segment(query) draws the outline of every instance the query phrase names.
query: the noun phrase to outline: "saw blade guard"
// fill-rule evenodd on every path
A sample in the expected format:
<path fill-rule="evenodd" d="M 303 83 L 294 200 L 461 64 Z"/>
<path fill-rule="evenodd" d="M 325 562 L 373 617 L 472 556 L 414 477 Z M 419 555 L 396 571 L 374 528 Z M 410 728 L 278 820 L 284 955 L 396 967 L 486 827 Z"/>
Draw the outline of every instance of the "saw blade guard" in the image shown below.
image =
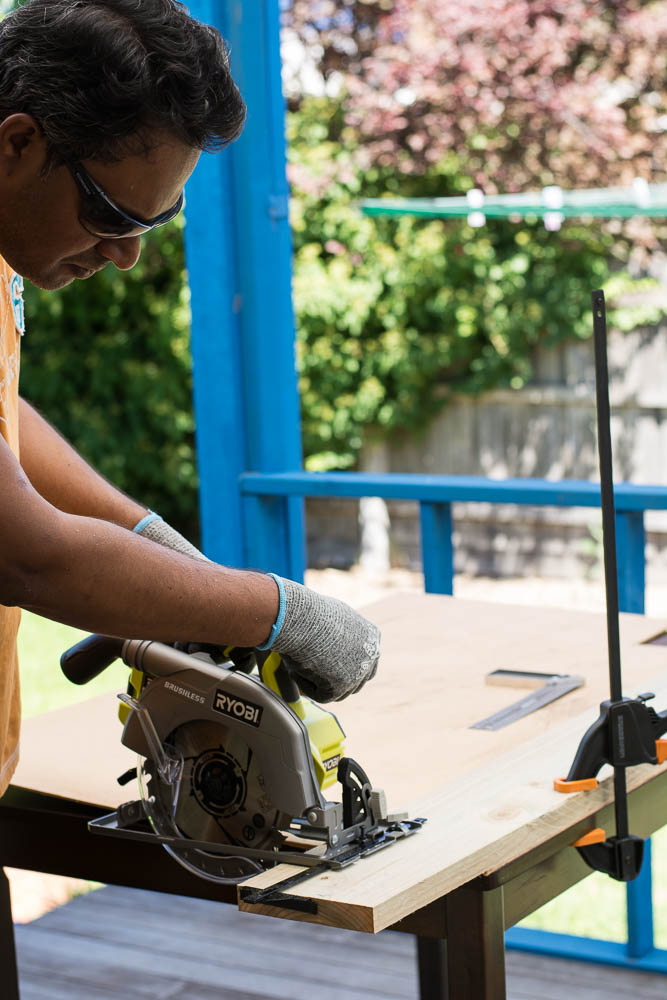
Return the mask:
<path fill-rule="evenodd" d="M 210 880 L 227 884 L 241 881 L 265 869 L 246 852 L 260 851 L 270 855 L 280 849 L 293 818 L 324 805 L 313 767 L 307 727 L 279 695 L 256 678 L 157 643 L 127 642 L 124 651 L 124 662 L 145 674 L 139 697 L 119 696 L 128 711 L 122 741 L 142 757 L 138 770 L 141 798 L 150 826 L 159 837 L 172 841 L 162 845 L 185 869 Z M 215 850 L 222 845 L 234 848 L 231 854 Z"/>
<path fill-rule="evenodd" d="M 183 772 L 169 785 L 156 774 L 154 762 L 140 757 L 137 762 L 137 774 L 140 794 L 146 816 L 154 832 L 161 837 L 177 838 L 183 843 L 183 834 L 176 821 L 178 806 L 180 801 Z M 163 844 L 164 849 L 180 865 L 193 874 L 219 884 L 237 884 L 264 870 L 258 863 L 241 855 L 222 857 L 184 844 L 180 845 Z M 172 748 L 164 747 L 165 752 L 169 754 Z"/>
<path fill-rule="evenodd" d="M 312 766 L 311 744 L 306 726 L 281 697 L 255 677 L 221 667 L 157 642 L 141 642 L 133 640 L 125 643 L 122 657 L 129 666 L 138 668 L 151 678 L 144 686 L 140 698 L 141 704 L 150 712 L 160 741 L 164 744 L 176 729 L 185 723 L 207 721 L 224 731 L 232 729 L 243 734 L 243 740 L 260 759 L 262 773 L 269 798 L 292 816 L 300 816 L 314 807 L 324 807 L 324 800 Z M 132 712 L 126 722 L 122 737 L 123 744 L 146 758 L 152 755 L 136 712 Z"/>

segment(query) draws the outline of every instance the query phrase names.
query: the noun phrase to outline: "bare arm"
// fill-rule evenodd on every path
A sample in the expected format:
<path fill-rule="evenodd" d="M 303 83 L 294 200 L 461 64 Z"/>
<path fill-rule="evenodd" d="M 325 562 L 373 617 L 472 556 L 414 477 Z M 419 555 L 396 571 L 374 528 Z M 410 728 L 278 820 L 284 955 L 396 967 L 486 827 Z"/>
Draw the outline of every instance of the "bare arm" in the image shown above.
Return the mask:
<path fill-rule="evenodd" d="M 42 496 L 29 479 L 4 440 L 0 439 L 0 603 L 18 605 L 50 618 L 88 630 L 125 637 L 256 645 L 266 640 L 278 611 L 278 590 L 273 580 L 264 574 L 232 570 L 186 557 L 153 543 L 111 522 L 61 510 Z M 119 502 L 116 508 L 128 524 L 136 519 L 133 510 Z M 99 516 L 110 507 L 100 486 Z M 30 466 L 38 482 L 51 482 Z M 75 464 L 73 482 L 81 482 Z M 48 487 L 55 501 L 59 492 Z M 74 489 L 68 496 L 79 496 Z"/>
<path fill-rule="evenodd" d="M 40 495 L 56 508 L 67 513 L 99 518 L 130 529 L 146 514 L 146 508 L 125 495 L 97 473 L 51 425 L 27 402 L 21 398 L 19 406 L 19 424 L 21 464 L 30 481 Z"/>
<path fill-rule="evenodd" d="M 0 437 L 0 604 L 16 604 L 50 618 L 91 631 L 122 637 L 252 646 L 269 643 L 283 655 L 303 691 L 319 701 L 338 700 L 357 690 L 376 673 L 380 635 L 376 627 L 339 601 L 316 594 L 293 582 L 258 573 L 232 570 L 173 550 L 172 540 L 159 545 L 129 530 L 144 516 L 146 510 L 105 481 L 23 400 L 20 411 L 21 465 Z"/>

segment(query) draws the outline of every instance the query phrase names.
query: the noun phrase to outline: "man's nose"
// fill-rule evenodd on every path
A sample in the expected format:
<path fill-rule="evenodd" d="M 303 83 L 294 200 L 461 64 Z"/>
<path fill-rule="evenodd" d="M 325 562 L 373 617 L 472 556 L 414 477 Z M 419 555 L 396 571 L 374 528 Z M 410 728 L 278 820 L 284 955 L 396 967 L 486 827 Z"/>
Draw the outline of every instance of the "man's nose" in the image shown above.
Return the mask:
<path fill-rule="evenodd" d="M 125 238 L 105 239 L 100 240 L 97 246 L 98 254 L 111 262 L 120 270 L 129 270 L 137 263 L 141 250 L 141 236 L 133 236 Z"/>

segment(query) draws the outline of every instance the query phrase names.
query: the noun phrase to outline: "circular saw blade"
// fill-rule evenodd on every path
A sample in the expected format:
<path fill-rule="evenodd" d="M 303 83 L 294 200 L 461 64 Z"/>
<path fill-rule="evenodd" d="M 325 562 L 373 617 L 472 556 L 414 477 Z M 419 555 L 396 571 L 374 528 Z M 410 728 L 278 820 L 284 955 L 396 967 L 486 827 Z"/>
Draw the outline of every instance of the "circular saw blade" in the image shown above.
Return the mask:
<path fill-rule="evenodd" d="M 279 846 L 284 840 L 279 831 L 290 823 L 291 817 L 279 809 L 267 795 L 258 759 L 237 728 L 229 727 L 211 721 L 201 720 L 186 723 L 176 729 L 164 742 L 181 754 L 184 763 L 176 809 L 173 818 L 180 832 L 188 839 L 267 850 Z M 147 762 L 151 777 L 150 792 L 160 798 L 166 808 L 171 801 L 171 790 L 166 790 Z"/>

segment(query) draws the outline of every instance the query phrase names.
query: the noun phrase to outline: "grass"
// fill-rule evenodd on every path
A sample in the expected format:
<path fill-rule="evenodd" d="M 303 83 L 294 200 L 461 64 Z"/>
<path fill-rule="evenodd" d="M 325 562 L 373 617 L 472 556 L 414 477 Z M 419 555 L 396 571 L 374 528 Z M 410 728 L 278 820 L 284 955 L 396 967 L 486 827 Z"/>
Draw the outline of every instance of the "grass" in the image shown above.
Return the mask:
<path fill-rule="evenodd" d="M 25 717 L 65 706 L 110 691 L 125 689 L 127 670 L 121 663 L 113 665 L 99 677 L 81 688 L 66 680 L 59 667 L 60 654 L 87 633 L 24 612 L 19 639 L 23 709 Z M 522 921 L 521 926 L 619 941 L 625 940 L 627 932 L 625 909 L 625 887 L 598 873 L 596 872 Z M 667 948 L 667 827 L 653 837 L 654 902 L 655 938 L 657 947 Z"/>
<path fill-rule="evenodd" d="M 62 674 L 59 663 L 61 653 L 87 634 L 78 630 L 23 611 L 19 640 L 19 651 L 23 709 L 24 718 L 91 698 L 102 693 L 125 689 L 127 681 L 127 669 L 120 663 L 113 665 L 99 677 L 84 686 L 73 685 Z"/>
<path fill-rule="evenodd" d="M 625 904 L 625 886 L 600 873 L 593 873 L 581 882 L 554 899 L 521 922 L 519 926 L 537 928 L 565 934 L 572 934 L 615 941 L 625 941 L 627 937 L 627 926 Z M 654 916 L 654 935 L 656 947 L 667 949 L 667 827 L 657 832 L 652 839 Z"/>

